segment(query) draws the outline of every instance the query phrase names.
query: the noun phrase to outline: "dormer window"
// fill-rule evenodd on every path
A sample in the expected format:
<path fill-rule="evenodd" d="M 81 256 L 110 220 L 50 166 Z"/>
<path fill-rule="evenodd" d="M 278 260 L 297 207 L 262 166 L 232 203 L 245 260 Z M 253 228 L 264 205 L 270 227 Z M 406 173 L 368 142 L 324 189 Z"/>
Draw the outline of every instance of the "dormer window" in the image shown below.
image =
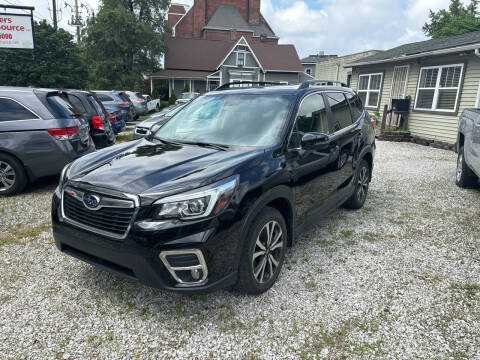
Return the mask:
<path fill-rule="evenodd" d="M 245 64 L 245 53 L 243 52 L 238 52 L 237 55 L 237 66 L 244 66 Z"/>

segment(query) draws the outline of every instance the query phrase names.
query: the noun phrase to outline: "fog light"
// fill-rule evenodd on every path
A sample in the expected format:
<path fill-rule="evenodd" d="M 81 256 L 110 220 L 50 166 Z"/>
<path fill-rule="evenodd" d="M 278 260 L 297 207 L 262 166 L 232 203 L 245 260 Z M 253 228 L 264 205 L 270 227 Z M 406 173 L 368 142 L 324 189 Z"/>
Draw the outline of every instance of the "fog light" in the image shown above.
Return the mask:
<path fill-rule="evenodd" d="M 198 280 L 200 279 L 200 274 L 198 270 L 199 269 L 192 269 L 191 271 L 191 275 L 193 279 L 197 281 Z"/>

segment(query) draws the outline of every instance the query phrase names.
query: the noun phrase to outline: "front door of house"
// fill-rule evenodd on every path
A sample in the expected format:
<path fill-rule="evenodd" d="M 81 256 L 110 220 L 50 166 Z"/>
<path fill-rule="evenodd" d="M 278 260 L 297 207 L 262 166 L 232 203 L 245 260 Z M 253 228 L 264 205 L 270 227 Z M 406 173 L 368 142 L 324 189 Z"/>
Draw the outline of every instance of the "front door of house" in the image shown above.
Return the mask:
<path fill-rule="evenodd" d="M 408 65 L 404 66 L 398 66 L 394 68 L 392 83 L 391 94 L 391 99 L 404 99 L 406 95 L 408 76 L 409 66 Z"/>

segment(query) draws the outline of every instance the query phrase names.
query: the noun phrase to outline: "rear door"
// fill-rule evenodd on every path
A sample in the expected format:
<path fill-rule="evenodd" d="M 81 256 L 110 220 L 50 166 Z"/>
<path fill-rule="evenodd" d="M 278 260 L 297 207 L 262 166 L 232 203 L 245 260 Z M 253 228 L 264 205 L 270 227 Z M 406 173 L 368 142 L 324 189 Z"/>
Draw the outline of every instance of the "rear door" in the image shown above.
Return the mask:
<path fill-rule="evenodd" d="M 468 141 L 465 142 L 465 151 L 472 154 L 466 154 L 467 160 L 470 156 L 472 169 L 476 174 L 480 176 L 480 109 L 475 111 L 468 111 L 468 117 L 472 116 L 471 117 L 472 125 L 472 132 L 471 139 L 472 139 L 471 143 L 472 149 L 468 149 Z"/>
<path fill-rule="evenodd" d="M 354 158 L 356 150 L 356 141 L 360 135 L 361 128 L 353 122 L 350 107 L 344 92 L 339 91 L 337 92 L 326 92 L 325 97 L 329 106 L 329 115 L 333 124 L 334 130 L 331 136 L 332 146 L 335 146 L 335 153 L 337 156 L 332 166 L 332 179 L 337 196 L 339 202 L 343 202 L 349 191 L 349 185 L 353 185 L 354 169 Z"/>

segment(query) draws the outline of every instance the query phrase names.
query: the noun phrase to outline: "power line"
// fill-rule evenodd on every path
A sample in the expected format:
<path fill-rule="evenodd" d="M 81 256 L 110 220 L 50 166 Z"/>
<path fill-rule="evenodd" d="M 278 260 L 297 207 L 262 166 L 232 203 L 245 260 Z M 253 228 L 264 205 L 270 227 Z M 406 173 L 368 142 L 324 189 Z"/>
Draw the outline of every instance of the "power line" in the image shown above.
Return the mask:
<path fill-rule="evenodd" d="M 15 6 L 19 5 L 13 3 L 8 0 L 3 0 L 6 2 L 11 5 Z M 33 14 L 33 17 L 38 19 L 41 20 L 47 20 L 45 19 L 44 19 Z M 30 14 L 29 10 L 19 9 L 19 10 L 23 11 L 28 14 L 30 15 Z"/>

